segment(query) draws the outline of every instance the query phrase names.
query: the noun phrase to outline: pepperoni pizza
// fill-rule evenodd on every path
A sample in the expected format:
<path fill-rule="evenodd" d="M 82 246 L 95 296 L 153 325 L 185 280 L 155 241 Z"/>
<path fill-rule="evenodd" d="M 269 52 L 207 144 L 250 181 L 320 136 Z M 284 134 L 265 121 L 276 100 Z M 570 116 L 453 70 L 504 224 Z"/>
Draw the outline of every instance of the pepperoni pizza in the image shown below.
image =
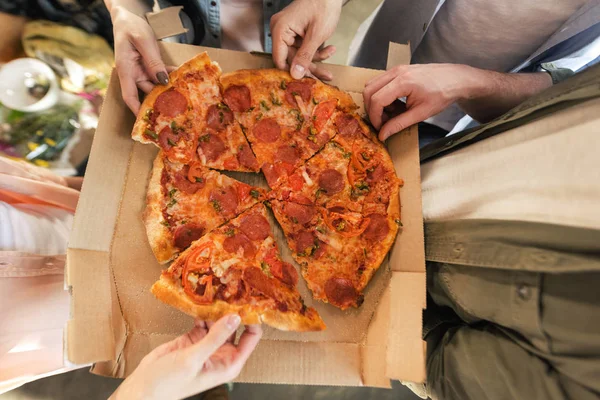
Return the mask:
<path fill-rule="evenodd" d="M 151 290 L 159 299 L 189 314 L 206 319 L 215 319 L 229 312 L 239 313 L 245 323 L 263 322 L 281 329 L 302 331 L 324 329 L 324 324 L 314 309 L 305 307 L 296 288 L 298 274 L 295 268 L 281 259 L 262 203 L 269 205 L 282 228 L 290 248 L 314 297 L 342 309 L 360 306 L 364 289 L 393 244 L 400 225 L 399 181 L 389 155 L 374 133 L 355 112 L 357 108 L 349 94 L 310 78 L 295 80 L 286 72 L 275 70 L 242 70 L 222 75 L 220 68 L 203 52 L 171 74 L 170 86 L 156 87 L 145 100 L 132 134 L 134 139 L 160 147 L 149 183 L 144 220 L 152 250 L 161 264 L 175 259 Z M 216 170 L 251 172 L 261 170 L 272 190 L 268 193 L 222 174 Z"/>
<path fill-rule="evenodd" d="M 152 292 L 162 301 L 198 318 L 206 320 L 214 320 L 230 313 L 238 313 L 244 324 L 265 323 L 283 330 L 306 331 L 322 330 L 326 327 L 317 312 L 312 308 L 306 307 L 296 288 L 298 275 L 294 267 L 280 259 L 276 243 L 267 220 L 265 205 L 257 205 L 196 241 L 161 275 L 160 280 L 153 285 Z"/>
<path fill-rule="evenodd" d="M 169 161 L 164 152 L 160 151 L 155 160 L 148 188 L 144 220 L 150 244 L 155 256 L 160 263 L 166 263 L 200 237 L 264 199 L 265 195 L 263 189 L 251 186 L 205 167 L 197 159 L 188 165 Z"/>

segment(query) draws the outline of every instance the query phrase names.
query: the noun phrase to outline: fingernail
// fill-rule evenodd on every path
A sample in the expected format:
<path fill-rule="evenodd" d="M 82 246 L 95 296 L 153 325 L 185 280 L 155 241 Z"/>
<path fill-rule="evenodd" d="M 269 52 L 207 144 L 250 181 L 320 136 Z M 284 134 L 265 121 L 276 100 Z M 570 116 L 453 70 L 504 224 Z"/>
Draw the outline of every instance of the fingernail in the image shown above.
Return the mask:
<path fill-rule="evenodd" d="M 166 72 L 161 71 L 156 74 L 157 79 L 159 83 L 163 85 L 167 85 L 169 82 L 168 76 L 166 73 Z"/>
<path fill-rule="evenodd" d="M 227 321 L 227 325 L 231 330 L 235 329 L 240 325 L 241 321 L 241 319 L 239 315 L 235 314 L 231 315 L 230 315 Z"/>
<path fill-rule="evenodd" d="M 292 77 L 295 79 L 300 79 L 303 77 L 304 77 L 305 72 L 305 68 L 302 66 L 298 64 L 295 64 L 291 72 Z"/>

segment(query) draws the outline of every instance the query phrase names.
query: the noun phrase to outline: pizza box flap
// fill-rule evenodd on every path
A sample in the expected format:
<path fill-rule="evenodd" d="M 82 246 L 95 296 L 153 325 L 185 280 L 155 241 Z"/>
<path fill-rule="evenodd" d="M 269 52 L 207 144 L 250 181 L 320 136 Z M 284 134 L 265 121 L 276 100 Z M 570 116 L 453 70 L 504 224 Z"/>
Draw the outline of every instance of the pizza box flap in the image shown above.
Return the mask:
<path fill-rule="evenodd" d="M 122 100 L 118 77 L 114 72 L 110 82 L 93 145 L 68 248 L 67 282 L 71 290 L 72 315 L 65 332 L 65 356 L 68 361 L 78 364 L 94 363 L 92 372 L 113 377 L 125 377 L 133 371 L 145 354 L 158 345 L 174 338 L 192 328 L 192 319 L 155 299 L 149 290 L 163 268 L 156 262 L 149 247 L 141 217 L 145 204 L 146 186 L 152 162 L 157 153 L 157 147 L 134 142 L 130 136 L 134 118 Z M 424 361 L 420 316 L 425 292 L 423 256 L 424 252 L 420 211 L 420 185 L 416 128 L 397 135 L 391 146 L 414 146 L 413 151 L 401 150 L 401 160 L 394 160 L 399 175 L 406 183 L 402 191 L 402 199 L 419 218 L 409 218 L 403 206 L 404 223 L 389 261 L 383 263 L 365 292 L 365 303 L 358 309 L 343 311 L 313 300 L 302 278 L 298 287 L 308 304 L 316 307 L 327 324 L 327 330 L 315 333 L 282 332 L 266 327 L 264 338 L 237 380 L 247 382 L 390 387 L 390 378 L 421 381 Z M 211 58 L 218 62 L 224 72 L 247 68 L 272 68 L 271 58 L 245 53 L 160 42 L 163 58 L 168 65 L 179 65 L 205 49 Z M 362 89 L 365 83 L 382 71 L 329 65 L 335 76 L 333 84 L 351 93 L 358 104 L 362 105 Z M 285 260 L 293 261 L 278 225 L 274 223 L 273 228 Z M 266 185 L 260 174 L 237 174 L 233 177 L 255 185 Z M 398 46 L 394 52 L 407 56 L 408 46 Z M 405 254 L 415 248 L 419 255 Z"/>

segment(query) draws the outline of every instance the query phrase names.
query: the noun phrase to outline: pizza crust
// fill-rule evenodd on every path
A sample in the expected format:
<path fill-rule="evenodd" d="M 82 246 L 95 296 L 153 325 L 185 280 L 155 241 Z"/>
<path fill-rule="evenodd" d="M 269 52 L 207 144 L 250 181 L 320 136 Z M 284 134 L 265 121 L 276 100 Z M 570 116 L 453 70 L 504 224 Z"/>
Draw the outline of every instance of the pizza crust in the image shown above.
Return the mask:
<path fill-rule="evenodd" d="M 191 316 L 202 320 L 211 321 L 215 321 L 228 314 L 236 314 L 240 315 L 243 324 L 247 325 L 264 323 L 280 330 L 301 332 L 306 331 L 319 331 L 325 329 L 325 325 L 319 316 L 315 314 L 316 319 L 310 319 L 309 317 L 294 313 L 288 312 L 283 313 L 273 310 L 266 310 L 261 312 L 248 305 L 232 305 L 220 300 L 215 301 L 209 305 L 200 305 L 195 303 L 187 296 L 179 285 L 164 275 L 161 275 L 161 278 L 152 286 L 151 291 L 159 300 Z"/>
<path fill-rule="evenodd" d="M 169 74 L 169 85 L 156 85 L 152 91 L 144 98 L 137 116 L 132 132 L 132 138 L 137 141 L 143 143 L 151 143 L 158 147 L 158 144 L 144 136 L 144 134 L 149 124 L 144 118 L 148 110 L 152 110 L 158 96 L 164 92 L 176 86 L 177 82 L 185 79 L 185 75 L 189 72 L 204 70 L 208 67 L 216 68 L 219 75 L 221 72 L 220 66 L 216 62 L 212 62 L 206 52 L 202 52 L 182 65 L 177 69 L 173 71 Z"/>
<path fill-rule="evenodd" d="M 147 95 L 142 103 L 135 122 L 132 132 L 132 138 L 137 141 L 143 143 L 150 143 L 158 147 L 158 144 L 147 138 L 144 134 L 149 125 L 149 123 L 144 118 L 150 109 L 151 111 L 158 96 L 172 87 L 172 85 L 170 84 L 165 86 L 161 85 L 156 85 L 152 91 Z"/>
<path fill-rule="evenodd" d="M 171 260 L 178 253 L 178 249 L 173 246 L 173 237 L 171 231 L 164 224 L 165 221 L 162 210 L 163 204 L 163 195 L 162 191 L 161 178 L 164 167 L 162 152 L 158 152 L 153 164 L 151 175 L 148 185 L 145 210 L 143 214 L 143 220 L 146 230 L 150 246 L 158 262 L 164 264 Z"/>

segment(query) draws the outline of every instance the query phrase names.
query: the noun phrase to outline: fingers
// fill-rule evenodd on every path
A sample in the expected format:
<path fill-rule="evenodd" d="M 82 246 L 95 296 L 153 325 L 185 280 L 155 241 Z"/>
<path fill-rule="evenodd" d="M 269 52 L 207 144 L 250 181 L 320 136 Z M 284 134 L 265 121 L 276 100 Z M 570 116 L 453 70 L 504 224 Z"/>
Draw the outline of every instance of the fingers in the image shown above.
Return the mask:
<path fill-rule="evenodd" d="M 189 347 L 187 356 L 194 360 L 195 365 L 199 368 L 201 368 L 205 361 L 218 349 L 224 344 L 225 344 L 231 335 L 235 332 L 241 321 L 241 319 L 237 314 L 232 314 L 219 319 L 209 330 L 204 338 L 190 347 Z"/>
<path fill-rule="evenodd" d="M 139 111 L 140 107 L 140 103 L 137 86 L 136 85 L 135 79 L 128 74 L 118 70 L 121 88 L 123 99 L 126 104 L 136 116 Z"/>
<path fill-rule="evenodd" d="M 409 87 L 399 78 L 397 78 L 389 83 L 374 94 L 370 98 L 368 112 L 369 118 L 372 124 L 376 129 L 380 129 L 382 124 L 382 116 L 385 107 L 393 103 L 397 98 L 408 96 L 409 94 Z"/>
<path fill-rule="evenodd" d="M 168 84 L 169 80 L 167 70 L 162 60 L 156 39 L 150 31 L 149 33 L 132 37 L 132 43 L 138 52 L 141 54 L 146 71 L 150 77 L 158 83 L 165 85 Z"/>
<path fill-rule="evenodd" d="M 151 81 L 147 80 L 142 80 L 136 82 L 138 88 L 142 90 L 145 94 L 147 94 L 156 86 Z"/>
<path fill-rule="evenodd" d="M 377 76 L 366 83 L 365 88 L 363 92 L 363 98 L 366 110 L 370 110 L 371 97 L 376 93 L 383 87 L 395 79 L 398 75 L 394 70 L 390 70 Z"/>
<path fill-rule="evenodd" d="M 313 64 L 315 63 L 311 64 L 309 70 L 312 75 L 313 75 L 317 78 L 324 81 L 331 81 L 333 78 L 333 74 L 320 64 Z"/>
<path fill-rule="evenodd" d="M 427 111 L 426 107 L 418 106 L 417 107 L 410 109 L 403 113 L 391 119 L 383 125 L 379 133 L 379 140 L 384 141 L 393 135 L 405 129 L 410 126 L 420 122 L 430 117 L 429 113 Z"/>
<path fill-rule="evenodd" d="M 247 360 L 256 347 L 260 340 L 262 336 L 262 329 L 260 325 L 248 325 L 243 333 L 240 337 L 237 348 L 238 348 L 238 356 L 235 361 L 236 363 L 240 363 L 243 365 Z"/>
<path fill-rule="evenodd" d="M 300 79 L 304 77 L 309 68 L 315 54 L 323 42 L 312 34 L 312 30 L 310 27 L 303 41 L 302 45 L 292 60 L 290 72 L 294 79 Z"/>
<path fill-rule="evenodd" d="M 271 23 L 272 39 L 273 60 L 277 68 L 281 69 L 283 70 L 287 68 L 288 49 L 289 49 L 288 45 L 284 39 L 284 29 L 282 24 L 274 23 L 275 19 L 276 18 L 272 18 Z"/>
<path fill-rule="evenodd" d="M 329 58 L 335 54 L 337 50 L 335 46 L 331 45 L 328 45 L 322 49 L 318 50 L 315 54 L 312 61 L 317 62 L 325 60 Z"/>

